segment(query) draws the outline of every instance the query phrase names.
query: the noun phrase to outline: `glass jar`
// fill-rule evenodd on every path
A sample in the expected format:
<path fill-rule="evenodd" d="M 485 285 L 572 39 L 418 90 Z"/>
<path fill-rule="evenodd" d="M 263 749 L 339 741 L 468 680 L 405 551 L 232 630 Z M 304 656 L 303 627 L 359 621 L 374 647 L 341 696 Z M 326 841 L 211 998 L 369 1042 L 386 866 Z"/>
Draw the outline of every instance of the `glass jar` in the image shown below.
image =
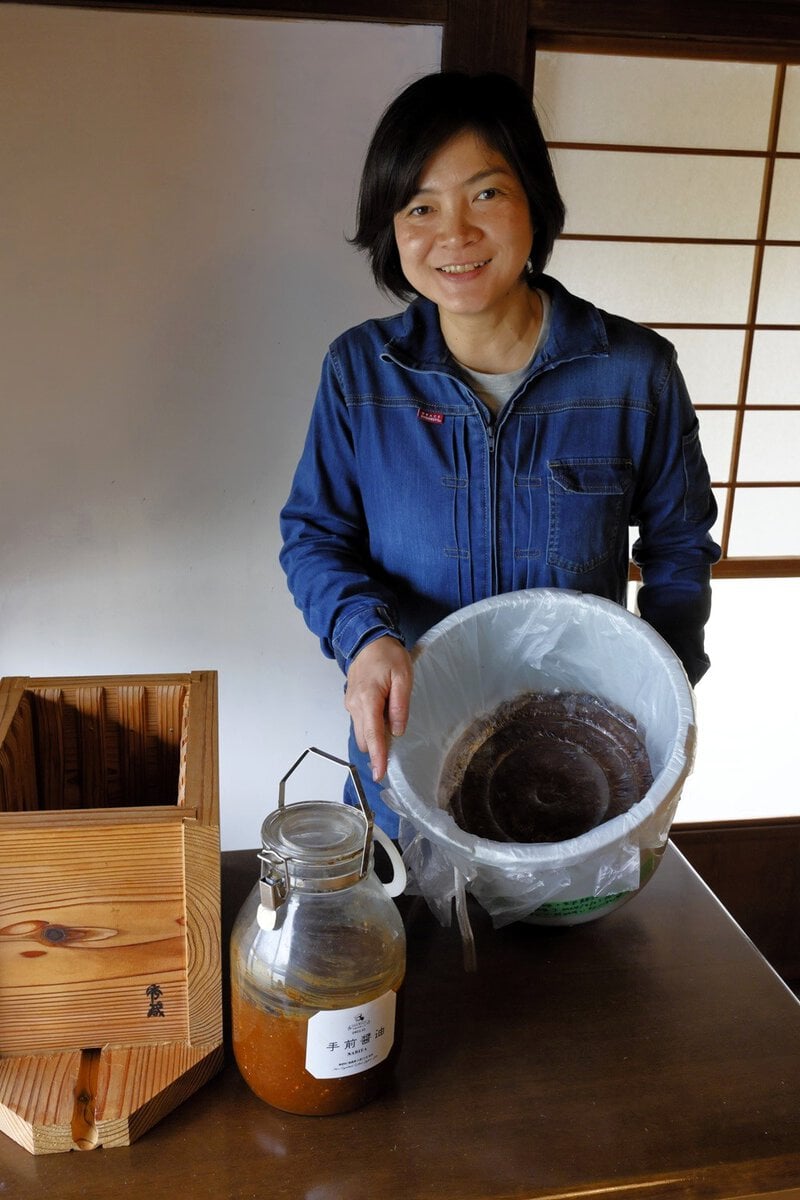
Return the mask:
<path fill-rule="evenodd" d="M 231 938 L 233 1046 L 237 1064 L 246 1082 L 261 1099 L 284 1111 L 313 1115 L 337 1113 L 360 1106 L 378 1093 L 390 1075 L 399 1047 L 399 1000 L 405 972 L 405 931 L 393 899 L 405 888 L 405 869 L 394 845 L 374 824 L 356 773 L 350 764 L 312 747 L 301 756 L 280 783 L 278 806 L 262 825 L 261 876 L 238 915 Z M 307 801 L 284 806 L 284 784 L 309 752 L 349 768 L 361 803 L 361 810 L 337 802 Z M 383 886 L 373 871 L 373 838 L 383 844 L 395 869 L 393 881 Z"/>

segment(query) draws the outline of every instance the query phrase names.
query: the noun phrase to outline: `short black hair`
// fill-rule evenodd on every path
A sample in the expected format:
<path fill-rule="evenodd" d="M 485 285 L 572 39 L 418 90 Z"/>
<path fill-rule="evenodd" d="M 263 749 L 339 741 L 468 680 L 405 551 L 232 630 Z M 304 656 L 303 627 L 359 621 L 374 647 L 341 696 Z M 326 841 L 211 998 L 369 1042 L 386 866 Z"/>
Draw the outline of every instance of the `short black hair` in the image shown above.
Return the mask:
<path fill-rule="evenodd" d="M 532 287 L 545 266 L 564 223 L 565 209 L 554 175 L 547 146 L 531 99 L 522 87 L 508 76 L 496 73 L 468 74 L 454 71 L 429 74 L 410 84 L 386 109 L 377 126 L 368 149 L 361 178 L 357 212 L 357 227 L 352 243 L 367 253 L 375 281 L 383 292 L 406 301 L 417 294 L 402 272 L 394 234 L 393 218 L 418 190 L 418 181 L 426 161 L 450 139 L 468 129 L 503 156 L 517 174 L 527 196 L 534 232 L 529 281 Z"/>

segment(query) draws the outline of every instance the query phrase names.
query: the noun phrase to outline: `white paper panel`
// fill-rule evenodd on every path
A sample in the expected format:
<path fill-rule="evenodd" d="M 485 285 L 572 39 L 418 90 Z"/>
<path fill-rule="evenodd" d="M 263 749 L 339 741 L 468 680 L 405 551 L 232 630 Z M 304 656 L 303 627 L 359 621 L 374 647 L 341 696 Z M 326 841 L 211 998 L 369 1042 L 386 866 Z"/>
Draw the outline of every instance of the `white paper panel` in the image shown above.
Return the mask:
<path fill-rule="evenodd" d="M 754 339 L 747 398 L 748 405 L 778 404 L 800 404 L 800 331 L 756 330 Z"/>
<path fill-rule="evenodd" d="M 694 769 L 685 785 L 678 811 L 678 821 L 721 821 L 788 816 L 800 818 L 800 740 L 797 728 L 797 681 L 800 676 L 800 641 L 797 618 L 800 607 L 800 579 L 720 579 L 713 582 L 711 619 L 706 629 L 706 643 L 712 666 L 697 688 L 698 748 Z M 786 920 L 796 919 L 796 914 L 787 912 Z M 765 888 L 774 881 L 764 880 Z"/>
<path fill-rule="evenodd" d="M 775 71 L 773 65 L 543 52 L 535 54 L 535 96 L 549 140 L 627 144 L 763 150 L 767 144 Z"/>
<path fill-rule="evenodd" d="M 743 330 L 699 330 L 669 329 L 661 331 L 676 347 L 678 354 L 678 361 L 694 404 L 728 404 L 737 403 L 744 338 Z"/>
<path fill-rule="evenodd" d="M 754 410 L 745 412 L 739 463 L 738 478 L 745 481 L 800 481 L 800 411 L 763 411 Z"/>
<path fill-rule="evenodd" d="M 769 246 L 765 249 L 757 318 L 759 324 L 800 324 L 800 247 Z"/>
<path fill-rule="evenodd" d="M 567 207 L 566 232 L 714 238 L 752 238 L 756 237 L 764 169 L 763 159 L 712 157 L 688 155 L 568 150 L 554 150 L 552 155 L 557 179 Z"/>
<path fill-rule="evenodd" d="M 718 517 L 710 532 L 712 538 L 717 544 L 721 544 L 722 534 L 725 516 L 730 497 L 730 493 L 728 489 L 716 488 L 712 490 L 718 506 Z"/>
<path fill-rule="evenodd" d="M 775 167 L 767 232 L 768 239 L 800 240 L 800 159 L 777 159 Z"/>
<path fill-rule="evenodd" d="M 713 483 L 726 482 L 729 478 L 734 425 L 736 413 L 730 411 L 701 410 L 698 414 L 702 447 Z"/>
<path fill-rule="evenodd" d="M 558 240 L 548 270 L 574 292 L 587 297 L 602 307 L 647 324 L 669 322 L 741 324 L 746 318 L 754 249 L 746 246 L 680 246 L 664 244 L 574 242 Z"/>
<path fill-rule="evenodd" d="M 794 65 L 787 68 L 778 145 L 780 151 L 800 152 L 800 65 Z"/>
<path fill-rule="evenodd" d="M 737 490 L 736 495 L 729 550 L 730 556 L 800 556 L 800 487 L 779 489 L 759 488 Z"/>

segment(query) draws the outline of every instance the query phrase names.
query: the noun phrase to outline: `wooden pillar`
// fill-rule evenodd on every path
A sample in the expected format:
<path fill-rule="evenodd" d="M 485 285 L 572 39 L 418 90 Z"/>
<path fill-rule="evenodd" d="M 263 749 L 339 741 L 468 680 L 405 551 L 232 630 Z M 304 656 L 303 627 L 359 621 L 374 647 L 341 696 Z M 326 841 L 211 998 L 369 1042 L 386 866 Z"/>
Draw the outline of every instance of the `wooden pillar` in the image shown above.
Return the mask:
<path fill-rule="evenodd" d="M 527 31 L 528 0 L 448 0 L 447 18 L 444 24 L 441 69 L 474 72 L 491 70 L 505 73 L 524 83 L 530 83 L 532 68 L 532 55 L 528 54 Z"/>

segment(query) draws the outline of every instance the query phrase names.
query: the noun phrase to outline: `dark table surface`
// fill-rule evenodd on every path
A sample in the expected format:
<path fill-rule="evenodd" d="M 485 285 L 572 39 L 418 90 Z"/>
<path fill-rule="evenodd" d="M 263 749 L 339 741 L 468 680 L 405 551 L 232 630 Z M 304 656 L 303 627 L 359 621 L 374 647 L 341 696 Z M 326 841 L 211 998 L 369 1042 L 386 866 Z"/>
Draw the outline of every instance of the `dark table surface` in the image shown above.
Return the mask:
<path fill-rule="evenodd" d="M 287 1116 L 263 1104 L 250 1093 L 229 1056 L 223 1072 L 131 1147 L 34 1157 L 0 1134 L 0 1200 L 84 1200 L 212 1198 L 225 1200 L 561 1200 L 771 1197 L 800 1199 L 800 1006 L 673 846 L 652 880 L 629 904 L 588 925 L 556 929 L 517 925 L 494 932 L 481 911 L 474 908 L 479 971 L 465 974 L 457 930 L 440 928 L 423 903 L 402 899 L 409 935 L 403 1050 L 394 1082 L 385 1094 L 361 1111 L 323 1118 Z M 234 915 L 256 878 L 254 851 L 223 854 L 223 933 L 227 939 Z"/>

